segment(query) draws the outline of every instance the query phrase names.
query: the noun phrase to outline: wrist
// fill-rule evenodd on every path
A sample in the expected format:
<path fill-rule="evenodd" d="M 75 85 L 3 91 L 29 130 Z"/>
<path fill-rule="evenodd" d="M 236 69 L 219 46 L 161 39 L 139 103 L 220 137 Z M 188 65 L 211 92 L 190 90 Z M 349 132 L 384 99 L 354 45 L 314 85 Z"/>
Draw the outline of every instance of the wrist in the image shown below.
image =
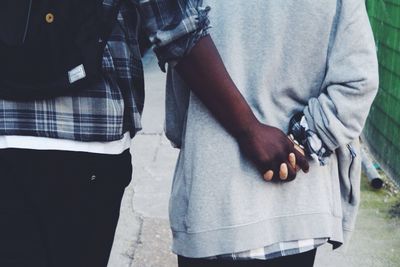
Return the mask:
<path fill-rule="evenodd" d="M 243 121 L 236 126 L 235 132 L 233 135 L 236 140 L 240 142 L 240 141 L 247 140 L 251 138 L 258 132 L 260 131 L 260 128 L 262 125 L 261 121 L 260 123 L 255 117 L 248 120 L 244 121 Z"/>

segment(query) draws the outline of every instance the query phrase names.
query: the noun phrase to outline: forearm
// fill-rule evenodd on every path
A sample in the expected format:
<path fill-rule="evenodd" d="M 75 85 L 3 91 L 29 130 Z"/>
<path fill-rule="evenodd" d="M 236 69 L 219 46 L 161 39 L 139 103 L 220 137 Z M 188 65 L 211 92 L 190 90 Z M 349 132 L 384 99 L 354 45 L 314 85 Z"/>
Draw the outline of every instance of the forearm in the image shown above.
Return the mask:
<path fill-rule="evenodd" d="M 201 39 L 190 52 L 190 53 L 179 61 L 176 67 L 178 72 L 192 90 L 213 115 L 221 124 L 237 141 L 243 153 L 254 162 L 266 180 L 271 180 L 273 176 L 278 179 L 280 173 L 284 164 L 284 171 L 290 175 L 280 175 L 282 177 L 292 179 L 296 176 L 296 164 L 289 163 L 289 155 L 293 153 L 292 158 L 296 158 L 299 166 L 306 172 L 309 168 L 307 160 L 300 152 L 296 150 L 291 142 L 283 132 L 276 128 L 262 124 L 255 116 L 244 98 L 230 77 L 218 52 L 211 38 L 207 36 Z M 294 166 L 288 167 L 290 164 Z"/>
<path fill-rule="evenodd" d="M 251 126 L 258 122 L 251 109 L 230 77 L 214 44 L 210 36 L 206 36 L 200 40 L 187 56 L 180 60 L 176 67 L 177 70 L 196 95 L 211 112 L 220 123 L 224 126 L 226 130 L 236 138 L 246 134 Z"/>

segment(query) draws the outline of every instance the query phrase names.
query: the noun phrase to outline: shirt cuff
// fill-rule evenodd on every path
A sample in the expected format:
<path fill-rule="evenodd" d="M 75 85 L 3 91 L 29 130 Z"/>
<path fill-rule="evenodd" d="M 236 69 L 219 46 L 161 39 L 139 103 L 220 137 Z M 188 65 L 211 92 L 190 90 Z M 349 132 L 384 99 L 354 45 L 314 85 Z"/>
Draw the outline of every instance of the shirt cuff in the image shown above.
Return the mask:
<path fill-rule="evenodd" d="M 302 112 L 301 112 L 294 115 L 291 119 L 289 125 L 289 133 L 292 137 L 295 140 L 304 147 L 305 153 L 310 157 L 320 162 L 320 165 L 327 165 L 329 157 L 332 153 L 326 146 L 322 141 L 318 135 L 314 130 L 310 128 L 310 125 Z"/>
<path fill-rule="evenodd" d="M 163 72 L 166 72 L 165 64 L 171 62 L 176 62 L 181 58 L 188 54 L 198 41 L 209 34 L 210 23 L 208 15 L 211 8 L 207 6 L 207 7 L 192 8 L 187 11 L 188 16 L 175 27 L 167 30 L 159 31 L 150 37 L 151 42 L 155 45 L 154 50 L 158 58 L 160 67 Z"/>

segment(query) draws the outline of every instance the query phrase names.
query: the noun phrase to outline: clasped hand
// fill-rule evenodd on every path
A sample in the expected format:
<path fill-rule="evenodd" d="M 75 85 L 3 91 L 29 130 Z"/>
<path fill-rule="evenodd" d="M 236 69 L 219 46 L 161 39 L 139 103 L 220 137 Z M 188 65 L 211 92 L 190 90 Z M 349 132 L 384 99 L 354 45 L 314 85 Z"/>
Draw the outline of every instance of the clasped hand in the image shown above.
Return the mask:
<path fill-rule="evenodd" d="M 307 173 L 309 169 L 309 163 L 301 148 L 295 144 L 288 138 L 286 134 L 277 128 L 260 123 L 256 123 L 249 127 L 245 134 L 241 135 L 239 139 L 238 139 L 241 150 L 247 157 L 253 161 L 266 181 L 277 181 L 281 180 L 288 181 L 293 181 L 296 177 L 297 171 L 302 170 Z"/>

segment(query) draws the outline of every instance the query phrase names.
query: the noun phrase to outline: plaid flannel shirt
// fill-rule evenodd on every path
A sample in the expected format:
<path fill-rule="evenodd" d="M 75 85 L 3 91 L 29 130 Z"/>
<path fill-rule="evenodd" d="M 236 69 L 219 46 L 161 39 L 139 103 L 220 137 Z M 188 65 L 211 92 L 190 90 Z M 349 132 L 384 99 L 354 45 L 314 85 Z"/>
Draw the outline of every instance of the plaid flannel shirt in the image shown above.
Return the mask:
<path fill-rule="evenodd" d="M 303 240 L 282 242 L 267 246 L 262 248 L 256 249 L 235 253 L 220 255 L 208 258 L 208 259 L 213 260 L 217 259 L 220 260 L 249 260 L 253 259 L 260 260 L 269 260 L 280 257 L 293 255 L 306 252 L 315 249 L 324 244 L 329 240 L 326 238 L 316 238 L 314 239 L 309 239 Z"/>
<path fill-rule="evenodd" d="M 199 38 L 207 33 L 208 24 L 207 11 L 201 7 L 201 0 L 122 0 L 118 20 L 108 41 L 103 58 L 103 68 L 105 72 L 103 81 L 88 88 L 73 96 L 65 96 L 52 99 L 22 102 L 0 100 L 0 135 L 16 135 L 46 137 L 79 141 L 112 141 L 121 139 L 126 131 L 130 131 L 132 137 L 141 127 L 140 120 L 144 102 L 144 88 L 142 64 L 138 41 L 138 33 L 141 21 L 149 34 L 150 39 L 156 47 L 157 56 L 162 64 L 170 60 L 176 60 L 188 53 Z M 103 4 L 106 12 L 114 8 L 119 0 L 104 0 Z"/>

